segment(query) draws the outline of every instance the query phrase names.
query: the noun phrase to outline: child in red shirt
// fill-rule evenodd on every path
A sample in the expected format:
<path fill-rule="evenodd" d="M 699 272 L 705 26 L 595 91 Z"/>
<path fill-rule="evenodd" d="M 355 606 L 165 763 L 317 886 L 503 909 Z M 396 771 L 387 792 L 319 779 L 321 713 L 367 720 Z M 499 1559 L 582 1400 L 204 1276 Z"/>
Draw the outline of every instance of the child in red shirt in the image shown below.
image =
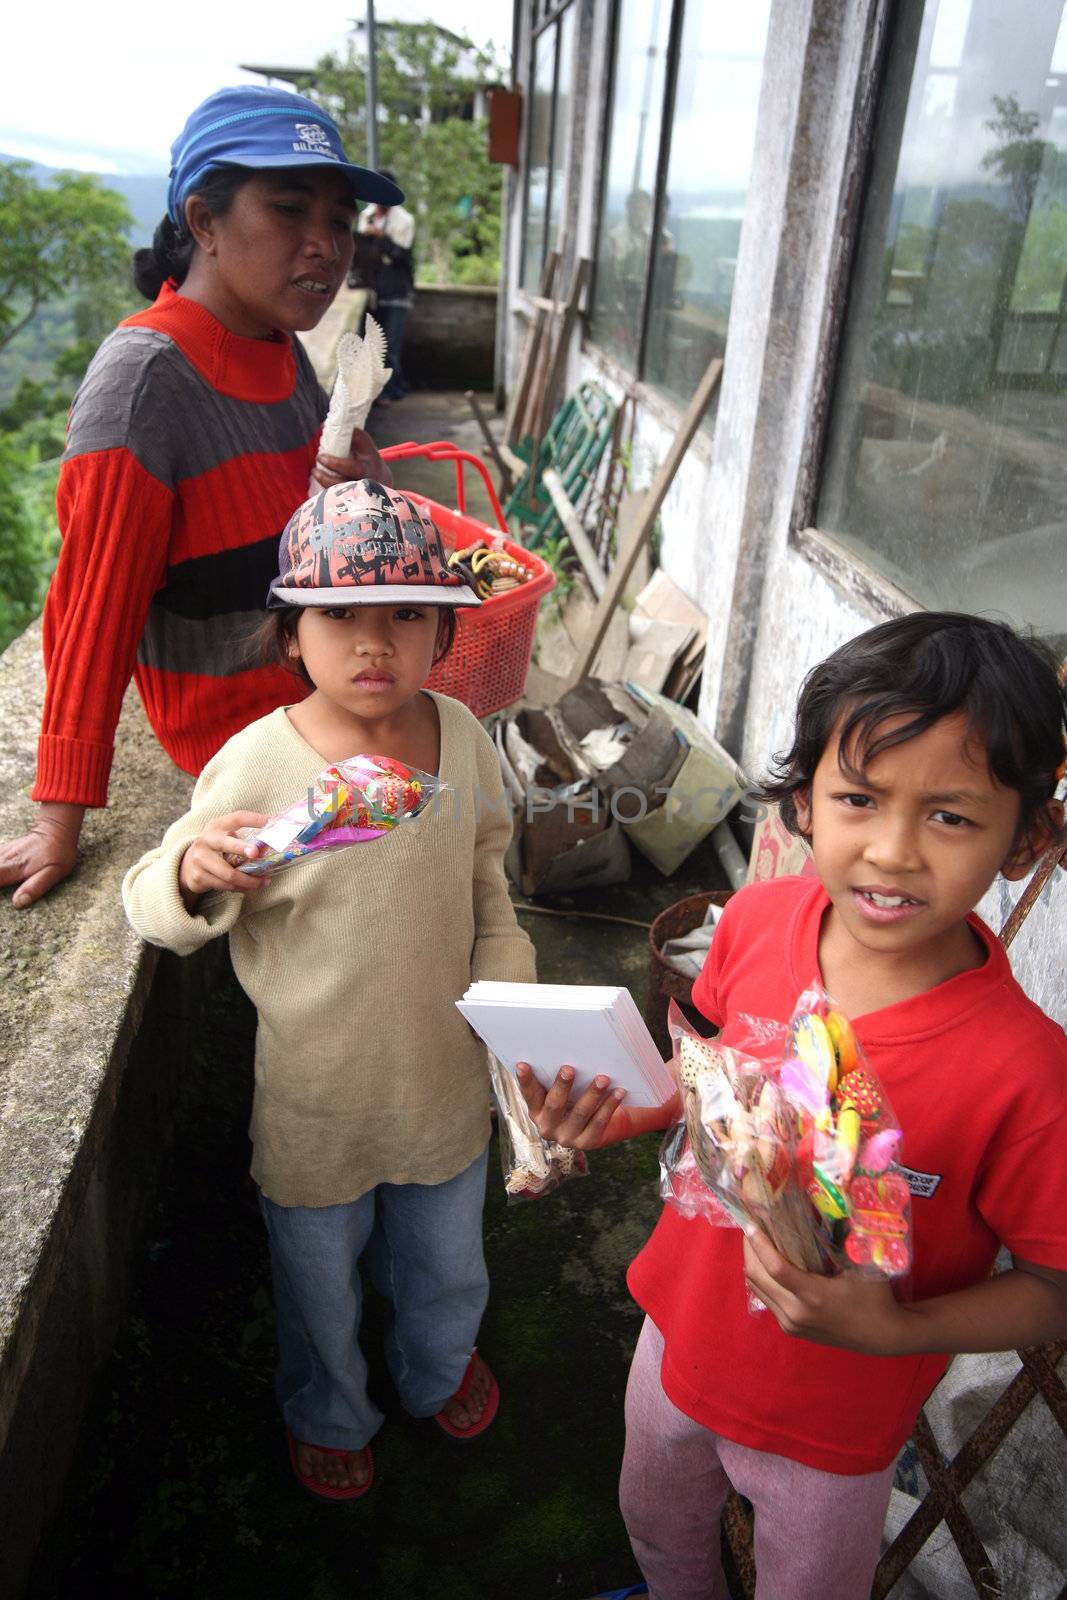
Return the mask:
<path fill-rule="evenodd" d="M 1067 1323 L 1067 1039 L 1018 988 L 1000 944 L 971 910 L 999 871 L 1016 880 L 1063 830 L 1063 808 L 1055 793 L 1064 763 L 1064 703 L 1052 661 L 1003 625 L 961 615 L 922 613 L 879 626 L 845 645 L 810 674 L 801 692 L 794 743 L 760 797 L 779 802 L 784 823 L 809 841 L 818 877 L 753 885 L 732 898 L 692 997 L 729 1045 L 743 1013 L 787 1021 L 799 992 L 820 981 L 847 1015 L 901 1122 L 913 1212 L 914 1273 L 908 1301 L 885 1280 L 812 1275 L 790 1265 L 764 1237 L 686 1220 L 668 1206 L 629 1274 L 630 1290 L 648 1314 L 630 1373 L 621 1506 L 653 1600 L 709 1600 L 726 1594 L 718 1553 L 718 1515 L 732 1486 L 753 1502 L 759 1600 L 856 1600 L 869 1594 L 897 1454 L 953 1352 L 1006 1350 L 1065 1337 Z M 603 1077 L 571 1105 L 567 1067 L 546 1095 L 527 1069 L 519 1077 L 542 1132 L 586 1150 L 666 1122 L 669 1113 L 628 1111 Z M 1001 1244 L 1012 1252 L 1012 1270 L 989 1277 Z M 746 1284 L 772 1314 L 747 1311 Z"/>

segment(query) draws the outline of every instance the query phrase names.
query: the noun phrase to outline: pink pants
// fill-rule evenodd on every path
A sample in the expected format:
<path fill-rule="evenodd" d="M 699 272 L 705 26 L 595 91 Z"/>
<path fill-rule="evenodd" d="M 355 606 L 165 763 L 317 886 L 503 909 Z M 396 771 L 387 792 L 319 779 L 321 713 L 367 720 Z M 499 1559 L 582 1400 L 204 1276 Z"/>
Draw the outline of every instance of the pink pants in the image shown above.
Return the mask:
<path fill-rule="evenodd" d="M 783 1457 L 742 1446 L 713 1433 L 677 1409 L 665 1394 L 660 1377 L 664 1341 L 653 1323 L 646 1317 L 631 1366 L 626 1399 L 627 1435 L 620 1490 L 621 1508 L 636 1558 L 649 1587 L 650 1600 L 729 1600 L 719 1553 L 719 1518 L 731 1488 L 753 1503 L 758 1600 L 868 1600 L 896 1463 L 870 1475 L 848 1476 L 815 1469 Z"/>

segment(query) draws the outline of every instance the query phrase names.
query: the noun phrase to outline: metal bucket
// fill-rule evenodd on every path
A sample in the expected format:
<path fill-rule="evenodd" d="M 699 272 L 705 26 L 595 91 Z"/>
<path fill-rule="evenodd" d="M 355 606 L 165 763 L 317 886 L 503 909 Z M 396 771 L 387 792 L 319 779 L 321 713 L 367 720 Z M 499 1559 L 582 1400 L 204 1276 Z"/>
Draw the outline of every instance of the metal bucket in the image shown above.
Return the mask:
<path fill-rule="evenodd" d="M 702 924 L 709 905 L 724 906 L 733 890 L 715 890 L 691 895 L 671 905 L 656 918 L 649 931 L 650 957 L 648 989 L 645 1010 L 646 1021 L 654 1040 L 665 1056 L 671 1053 L 671 1044 L 667 1029 L 667 1014 L 671 998 L 687 1007 L 691 1006 L 692 978 L 674 969 L 664 958 L 661 952 L 666 943 L 691 931 Z"/>

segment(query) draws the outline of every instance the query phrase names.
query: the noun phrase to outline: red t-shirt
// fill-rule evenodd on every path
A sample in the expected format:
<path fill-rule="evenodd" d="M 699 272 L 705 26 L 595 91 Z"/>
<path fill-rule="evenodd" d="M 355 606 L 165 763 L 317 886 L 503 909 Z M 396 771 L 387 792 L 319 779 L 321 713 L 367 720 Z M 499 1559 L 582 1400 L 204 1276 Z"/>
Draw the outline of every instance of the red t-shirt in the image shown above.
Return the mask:
<path fill-rule="evenodd" d="M 904 1133 L 902 1157 L 912 1192 L 915 1300 L 969 1286 L 989 1275 L 1000 1244 L 1036 1263 L 1067 1271 L 1067 1039 L 1015 983 L 1003 947 L 976 916 L 970 922 L 988 950 L 984 964 L 905 1002 L 853 1019 L 855 1032 L 890 1099 Z M 847 1475 L 880 1470 L 894 1459 L 950 1358 L 940 1355 L 878 1358 L 815 1344 L 784 1334 L 771 1312 L 748 1312 L 739 1231 L 684 1219 L 669 1205 L 627 1276 L 631 1292 L 665 1337 L 662 1384 L 672 1402 L 696 1421 L 739 1443 Z M 818 936 L 828 897 L 818 880 L 789 878 L 745 888 L 728 903 L 693 995 L 695 1003 L 731 1044 L 741 1013 L 787 1021 L 801 992 L 819 979 Z"/>

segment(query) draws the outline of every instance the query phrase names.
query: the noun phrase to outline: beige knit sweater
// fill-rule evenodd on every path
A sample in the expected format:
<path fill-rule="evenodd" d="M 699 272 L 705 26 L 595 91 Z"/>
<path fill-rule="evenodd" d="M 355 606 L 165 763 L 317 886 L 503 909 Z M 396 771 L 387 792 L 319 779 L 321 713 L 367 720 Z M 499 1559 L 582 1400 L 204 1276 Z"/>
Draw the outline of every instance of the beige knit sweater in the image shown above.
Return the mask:
<path fill-rule="evenodd" d="M 494 745 L 468 710 L 452 698 L 434 694 L 441 725 L 440 776 L 451 789 L 421 816 L 370 842 L 293 865 L 256 893 L 207 895 L 193 916 L 185 910 L 177 881 L 181 855 L 210 819 L 241 808 L 275 814 L 305 792 L 325 764 L 279 709 L 233 737 L 203 769 L 188 812 L 126 876 L 122 896 L 131 923 L 147 941 L 184 954 L 227 932 L 237 977 L 259 1011 L 252 1118 L 253 1176 L 269 1198 L 282 1205 L 323 1206 L 351 1201 L 381 1182 L 437 1184 L 459 1173 L 482 1151 L 489 1134 L 489 1082 L 485 1050 L 453 1005 L 475 979 L 535 981 L 534 952 L 509 903 L 502 862 L 511 831 Z"/>

